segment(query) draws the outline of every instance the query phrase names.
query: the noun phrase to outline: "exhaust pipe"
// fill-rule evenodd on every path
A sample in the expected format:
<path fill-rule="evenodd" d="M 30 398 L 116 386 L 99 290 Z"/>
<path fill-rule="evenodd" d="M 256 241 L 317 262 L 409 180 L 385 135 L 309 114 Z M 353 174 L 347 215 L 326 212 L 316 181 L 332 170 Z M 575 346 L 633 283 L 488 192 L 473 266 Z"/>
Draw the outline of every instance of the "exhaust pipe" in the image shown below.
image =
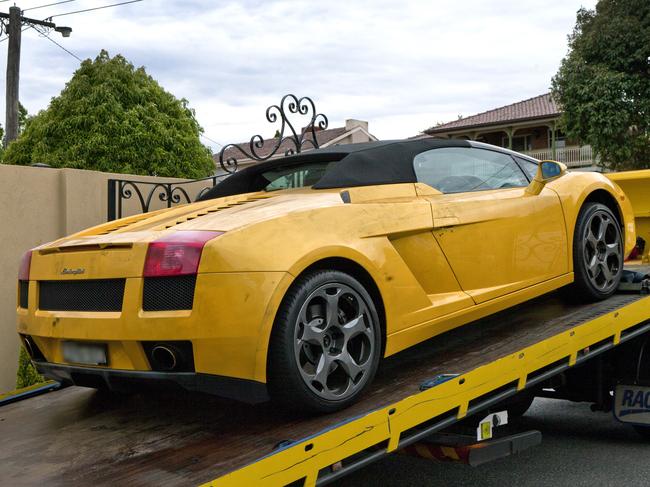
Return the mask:
<path fill-rule="evenodd" d="M 35 356 L 34 351 L 34 347 L 32 343 L 31 337 L 29 337 L 25 336 L 23 342 L 24 342 L 24 346 L 28 354 L 31 359 L 34 359 Z"/>
<path fill-rule="evenodd" d="M 168 371 L 172 371 L 176 368 L 178 364 L 178 360 L 175 351 L 163 345 L 158 345 L 153 348 L 151 352 L 151 356 L 153 360 L 160 369 Z"/>

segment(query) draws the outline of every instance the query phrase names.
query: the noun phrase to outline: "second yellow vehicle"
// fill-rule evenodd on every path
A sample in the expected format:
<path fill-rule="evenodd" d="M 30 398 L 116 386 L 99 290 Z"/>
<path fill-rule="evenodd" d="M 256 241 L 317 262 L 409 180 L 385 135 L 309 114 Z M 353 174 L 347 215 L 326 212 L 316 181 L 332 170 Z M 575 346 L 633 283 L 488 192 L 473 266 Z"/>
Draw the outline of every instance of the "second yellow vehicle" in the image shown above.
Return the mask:
<path fill-rule="evenodd" d="M 617 185 L 598 173 L 569 172 L 561 163 L 535 160 L 508 150 L 471 141 L 425 139 L 336 146 L 258 164 L 228 177 L 196 203 L 113 221 L 33 249 L 23 257 L 18 284 L 18 331 L 37 368 L 48 377 L 96 388 L 126 389 L 155 384 L 170 384 L 252 402 L 274 399 L 302 410 L 330 412 L 353 403 L 371 383 L 380 359 L 456 327 L 569 284 L 576 298 L 602 300 L 616 291 L 625 260 L 636 241 L 631 204 Z"/>

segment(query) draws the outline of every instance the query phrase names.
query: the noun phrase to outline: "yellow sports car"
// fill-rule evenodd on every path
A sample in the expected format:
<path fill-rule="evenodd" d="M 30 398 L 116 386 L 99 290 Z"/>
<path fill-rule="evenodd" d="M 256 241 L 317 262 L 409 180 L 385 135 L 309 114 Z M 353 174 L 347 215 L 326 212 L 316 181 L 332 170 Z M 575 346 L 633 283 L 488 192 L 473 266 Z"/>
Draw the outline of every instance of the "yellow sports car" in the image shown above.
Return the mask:
<path fill-rule="evenodd" d="M 90 387 L 119 389 L 169 383 L 255 403 L 271 398 L 303 410 L 334 411 L 355 401 L 373 380 L 379 360 L 448 330 L 569 284 L 573 295 L 592 300 L 606 298 L 615 291 L 623 269 L 623 261 L 636 243 L 631 204 L 617 185 L 596 172 L 569 172 L 562 163 L 540 162 L 508 150 L 471 141 L 424 139 L 336 146 L 261 163 L 231 175 L 195 203 L 109 222 L 34 249 L 23 256 L 18 285 L 18 331 L 39 371 L 49 377 Z"/>

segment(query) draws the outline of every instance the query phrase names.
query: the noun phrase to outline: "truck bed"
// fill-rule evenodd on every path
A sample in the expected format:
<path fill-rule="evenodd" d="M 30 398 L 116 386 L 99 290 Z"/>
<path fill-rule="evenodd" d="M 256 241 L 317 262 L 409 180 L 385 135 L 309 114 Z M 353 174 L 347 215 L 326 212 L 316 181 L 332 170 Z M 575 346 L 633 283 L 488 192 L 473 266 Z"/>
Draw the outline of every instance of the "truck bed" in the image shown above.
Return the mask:
<path fill-rule="evenodd" d="M 619 294 L 601 303 L 585 305 L 568 304 L 556 294 L 550 294 L 436 337 L 384 361 L 371 388 L 361 401 L 350 408 L 334 414 L 310 417 L 284 413 L 268 404 L 253 406 L 221 400 L 210 396 L 180 392 L 170 392 L 122 397 L 107 396 L 90 389 L 71 387 L 8 405 L 0 409 L 0 476 L 7 485 L 113 484 L 146 485 L 156 484 L 184 485 L 208 482 L 255 463 L 287 448 L 288 442 L 297 445 L 344 426 L 419 393 L 421 384 L 442 374 L 466 374 L 605 316 L 616 318 L 619 310 L 632 307 L 637 310 L 649 308 L 650 298 L 632 294 Z M 288 469 L 296 466 L 278 464 L 277 469 Z M 594 343 L 602 339 L 594 332 Z M 341 428 L 341 442 L 347 441 Z"/>

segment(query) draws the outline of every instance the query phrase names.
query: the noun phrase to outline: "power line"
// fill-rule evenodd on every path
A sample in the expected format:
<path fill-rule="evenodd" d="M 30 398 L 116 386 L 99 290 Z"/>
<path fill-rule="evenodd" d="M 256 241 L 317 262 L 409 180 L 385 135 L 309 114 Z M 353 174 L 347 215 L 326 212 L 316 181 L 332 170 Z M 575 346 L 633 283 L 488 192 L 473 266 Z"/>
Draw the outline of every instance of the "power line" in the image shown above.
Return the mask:
<path fill-rule="evenodd" d="M 38 9 L 57 5 L 72 2 L 77 0 L 62 0 L 56 2 L 38 6 L 25 9 L 23 9 L 23 12 L 30 10 Z"/>
<path fill-rule="evenodd" d="M 222 147 L 223 147 L 223 144 L 220 143 L 207 136 L 204 134 L 200 133 L 199 135 L 209 141 Z"/>
<path fill-rule="evenodd" d="M 47 18 L 52 18 L 80 13 L 98 10 L 127 4 L 136 3 L 143 0 L 131 0 L 127 1 L 109 5 L 81 10 L 68 12 L 54 15 Z"/>
<path fill-rule="evenodd" d="M 30 26 L 31 27 L 51 42 L 70 55 L 76 59 L 80 62 L 82 62 L 82 59 L 78 57 L 78 56 L 61 45 L 48 36 L 45 32 L 38 29 L 36 27 Z"/>
<path fill-rule="evenodd" d="M 27 27 L 31 27 L 67 53 L 82 62 L 80 58 L 51 39 L 43 28 L 38 30 L 37 26 L 58 32 L 64 37 L 69 37 L 72 29 L 66 26 L 59 26 L 52 22 L 24 17 L 20 8 L 14 5 L 10 7 L 8 13 L 0 12 L 0 21 L 2 29 L 7 31 L 8 39 L 6 81 L 6 101 L 5 105 L 6 111 L 5 136 L 4 142 L 6 146 L 18 137 L 19 119 L 19 104 L 20 65 L 22 32 Z"/>
<path fill-rule="evenodd" d="M 9 37 L 8 35 L 1 39 L 0 38 L 0 43 L 6 41 Z M 23 32 L 29 28 L 31 27 L 29 25 L 25 27 L 20 31 Z M 0 2 L 5 1 L 10 1 L 8 0 L 0 0 Z"/>

